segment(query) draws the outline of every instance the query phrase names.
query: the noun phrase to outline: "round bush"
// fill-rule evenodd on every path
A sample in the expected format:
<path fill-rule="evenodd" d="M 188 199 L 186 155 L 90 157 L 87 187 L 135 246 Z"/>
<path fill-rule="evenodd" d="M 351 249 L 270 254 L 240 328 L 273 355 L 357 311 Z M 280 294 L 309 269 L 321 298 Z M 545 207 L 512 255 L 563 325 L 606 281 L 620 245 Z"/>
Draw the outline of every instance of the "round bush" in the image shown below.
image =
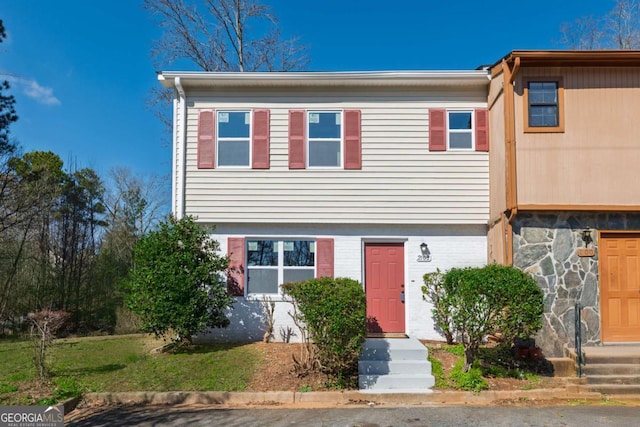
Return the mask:
<path fill-rule="evenodd" d="M 362 285 L 357 281 L 347 278 L 333 278 L 323 277 L 302 282 L 290 283 L 283 285 L 284 292 L 291 296 L 298 307 L 300 320 L 304 323 L 310 338 L 317 349 L 318 361 L 325 372 L 337 378 L 345 379 L 357 374 L 359 354 L 366 336 L 366 298 Z"/>

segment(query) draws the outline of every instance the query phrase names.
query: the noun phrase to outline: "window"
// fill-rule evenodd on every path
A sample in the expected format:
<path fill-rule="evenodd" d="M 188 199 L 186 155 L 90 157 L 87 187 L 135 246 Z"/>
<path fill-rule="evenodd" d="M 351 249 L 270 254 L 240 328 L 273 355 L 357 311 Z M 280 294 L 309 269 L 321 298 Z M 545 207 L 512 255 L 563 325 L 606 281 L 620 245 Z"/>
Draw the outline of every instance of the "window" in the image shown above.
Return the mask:
<path fill-rule="evenodd" d="M 524 128 L 525 132 L 564 132 L 563 106 L 563 89 L 562 80 L 557 78 L 545 78 L 543 79 L 526 79 L 524 83 L 525 124 Z"/>
<path fill-rule="evenodd" d="M 247 239 L 247 294 L 279 294 L 279 285 L 283 283 L 302 281 L 315 277 L 316 253 L 316 243 L 312 240 L 293 240 Z"/>
<path fill-rule="evenodd" d="M 227 166 L 236 167 L 241 166 L 246 167 L 250 166 L 251 138 L 250 125 L 251 127 L 251 114 L 247 111 L 218 111 L 216 115 L 217 124 L 216 128 L 217 130 L 218 166 Z"/>
<path fill-rule="evenodd" d="M 309 167 L 342 167 L 342 113 L 334 111 L 308 111 L 308 163 Z"/>
<path fill-rule="evenodd" d="M 472 150 L 474 147 L 473 111 L 447 111 L 447 137 L 448 149 L 455 150 Z"/>

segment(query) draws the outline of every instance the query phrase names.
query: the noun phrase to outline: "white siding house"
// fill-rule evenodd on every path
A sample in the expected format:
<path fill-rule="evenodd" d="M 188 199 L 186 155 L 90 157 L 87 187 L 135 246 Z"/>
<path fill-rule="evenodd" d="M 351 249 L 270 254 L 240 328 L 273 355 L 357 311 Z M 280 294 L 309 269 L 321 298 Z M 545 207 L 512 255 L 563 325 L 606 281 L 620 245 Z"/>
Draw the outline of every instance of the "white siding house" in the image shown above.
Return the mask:
<path fill-rule="evenodd" d="M 260 340 L 263 333 L 261 298 L 277 300 L 275 340 L 295 340 L 298 335 L 288 313 L 291 305 L 281 300 L 280 283 L 325 275 L 354 278 L 365 286 L 370 332 L 401 333 L 424 339 L 440 338 L 433 326 L 430 305 L 422 299 L 422 274 L 454 267 L 486 264 L 486 226 L 489 214 L 489 187 L 487 94 L 489 79 L 486 71 L 456 71 L 452 72 L 223 73 L 162 72 L 158 77 L 164 86 L 175 88 L 172 209 L 176 216 L 193 215 L 203 224 L 216 226 L 214 237 L 229 256 L 235 269 L 230 275 L 236 297 L 229 329 L 211 331 L 204 339 Z"/>

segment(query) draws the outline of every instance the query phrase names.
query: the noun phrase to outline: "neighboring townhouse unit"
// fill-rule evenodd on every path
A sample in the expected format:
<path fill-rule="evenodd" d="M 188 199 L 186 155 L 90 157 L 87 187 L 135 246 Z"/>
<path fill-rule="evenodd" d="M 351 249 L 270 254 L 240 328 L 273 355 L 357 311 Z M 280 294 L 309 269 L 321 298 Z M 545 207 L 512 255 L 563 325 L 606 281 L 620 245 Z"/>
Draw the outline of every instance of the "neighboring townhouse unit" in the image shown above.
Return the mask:
<path fill-rule="evenodd" d="M 544 327 L 537 339 L 546 356 L 562 355 L 565 348 L 575 346 L 575 303 L 581 304 L 583 345 L 589 345 L 640 341 L 640 163 L 640 51 L 513 51 L 493 66 L 489 95 L 491 149 L 490 162 L 491 199 L 488 241 L 489 261 L 511 264 L 533 274 L 545 295 Z"/>
<path fill-rule="evenodd" d="M 158 78 L 165 87 L 175 88 L 172 209 L 175 216 L 193 215 L 204 225 L 216 227 L 213 236 L 229 256 L 234 270 L 228 279 L 235 298 L 228 329 L 212 330 L 205 338 L 213 340 L 260 340 L 264 332 L 262 299 L 276 300 L 275 340 L 299 340 L 299 336 L 289 316 L 290 304 L 282 300 L 281 284 L 319 276 L 349 277 L 362 282 L 366 293 L 370 332 L 403 334 L 424 339 L 441 339 L 434 327 L 430 304 L 422 298 L 423 273 L 463 266 L 481 266 L 486 263 L 489 210 L 489 150 L 487 104 L 488 72 L 476 71 L 417 72 L 212 73 L 204 72 L 162 72 Z"/>

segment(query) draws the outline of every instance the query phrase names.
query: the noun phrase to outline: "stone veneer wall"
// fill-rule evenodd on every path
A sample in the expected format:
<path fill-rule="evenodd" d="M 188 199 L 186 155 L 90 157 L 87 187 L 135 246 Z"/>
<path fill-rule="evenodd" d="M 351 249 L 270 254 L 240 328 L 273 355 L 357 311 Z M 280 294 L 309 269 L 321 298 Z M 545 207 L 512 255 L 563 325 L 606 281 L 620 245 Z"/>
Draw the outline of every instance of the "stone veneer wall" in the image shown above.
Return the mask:
<path fill-rule="evenodd" d="M 584 346 L 600 344 L 600 322 L 597 230 L 640 230 L 640 214 L 585 212 L 539 212 L 537 213 L 521 213 L 515 218 L 513 226 L 513 265 L 532 274 L 544 292 L 544 313 L 543 328 L 536 338 L 536 342 L 547 357 L 564 356 L 564 347 L 573 347 L 575 339 L 575 302 L 582 304 L 582 341 Z M 596 254 L 592 257 L 578 257 L 576 250 L 585 246 L 582 237 L 582 230 L 590 226 L 593 242 L 588 245 L 596 249 Z"/>

